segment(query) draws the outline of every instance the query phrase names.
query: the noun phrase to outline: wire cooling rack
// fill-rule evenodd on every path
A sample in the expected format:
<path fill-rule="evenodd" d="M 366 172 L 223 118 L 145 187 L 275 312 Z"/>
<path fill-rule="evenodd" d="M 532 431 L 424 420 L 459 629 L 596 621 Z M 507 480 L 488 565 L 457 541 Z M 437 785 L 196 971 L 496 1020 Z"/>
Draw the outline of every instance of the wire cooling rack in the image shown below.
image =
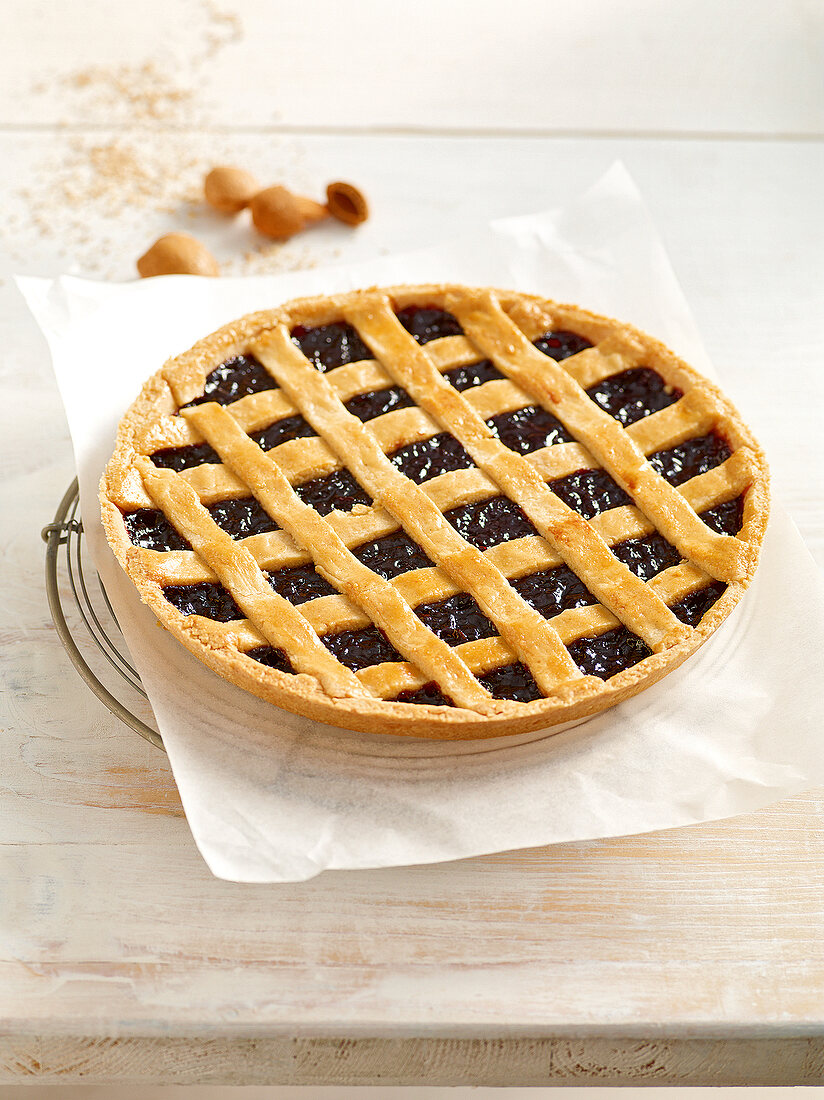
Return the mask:
<path fill-rule="evenodd" d="M 54 518 L 41 532 L 46 545 L 45 572 L 47 594 L 51 613 L 57 632 L 72 662 L 84 681 L 113 714 L 156 747 L 163 749 L 163 741 L 157 730 L 142 720 L 120 696 L 133 696 L 137 705 L 148 699 L 139 676 L 133 665 L 115 615 L 96 570 L 84 553 L 83 525 L 79 515 L 79 485 L 75 478 L 61 501 Z M 112 690 L 103 682 L 104 678 L 112 681 Z"/>

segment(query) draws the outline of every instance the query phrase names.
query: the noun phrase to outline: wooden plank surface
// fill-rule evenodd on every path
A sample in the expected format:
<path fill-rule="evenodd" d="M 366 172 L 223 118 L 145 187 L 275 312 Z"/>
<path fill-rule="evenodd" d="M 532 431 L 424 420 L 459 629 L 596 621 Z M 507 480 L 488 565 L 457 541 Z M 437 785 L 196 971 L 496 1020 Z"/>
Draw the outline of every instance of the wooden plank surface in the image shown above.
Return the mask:
<path fill-rule="evenodd" d="M 13 1 L 0 77 L 0 191 L 4 203 L 0 382 L 3 398 L 2 562 L 8 583 L 0 637 L 0 775 L 0 1080 L 340 1083 L 817 1083 L 824 1080 L 824 791 L 810 791 L 754 814 L 677 831 L 508 853 L 436 866 L 324 875 L 296 886 L 241 886 L 213 880 L 193 846 L 167 761 L 111 717 L 75 675 L 54 633 L 44 598 L 40 534 L 73 474 L 71 449 L 44 346 L 8 281 L 9 270 L 130 279 L 135 258 L 160 231 L 184 227 L 204 237 L 229 272 L 272 270 L 372 256 L 430 243 L 492 217 L 544 209 L 570 199 L 620 156 L 650 204 L 713 360 L 770 455 L 776 489 L 820 564 L 824 564 L 824 461 L 820 444 L 824 226 L 819 209 L 824 167 L 819 67 L 821 7 L 808 3 L 637 5 L 630 18 L 604 2 L 492 5 L 473 23 L 477 6 L 420 4 L 413 20 L 371 1 L 343 20 L 330 3 L 274 4 L 244 0 L 226 12 L 196 0 L 120 8 L 92 0 L 81 11 Z M 204 169 L 231 159 L 313 195 L 331 178 L 352 178 L 368 191 L 375 215 L 356 235 L 328 225 L 280 248 L 263 248 L 242 220 L 230 225 L 206 212 L 195 196 Z"/>
<path fill-rule="evenodd" d="M 3 849 L 4 868 L 18 895 L 7 913 L 12 930 L 1 965 L 3 1032 L 17 1034 L 242 1035 L 256 1037 L 300 1033 L 356 1036 L 495 1035 L 505 1019 L 506 1035 L 645 1035 L 664 1029 L 668 1038 L 710 1034 L 816 1035 L 822 1026 L 822 877 L 818 859 L 822 841 L 820 799 L 798 799 L 726 823 L 640 837 L 540 848 L 431 867 L 327 873 L 305 884 L 251 887 L 213 881 L 170 816 L 162 839 L 169 851 L 150 856 L 150 844 L 139 842 L 18 845 Z M 135 817 L 139 811 L 119 810 L 116 793 L 109 816 Z"/>
<path fill-rule="evenodd" d="M 817 1084 L 824 1078 L 824 1042 L 818 1039 L 723 1041 L 696 1039 L 679 1042 L 651 1039 L 410 1040 L 350 1039 L 232 1040 L 219 1042 L 184 1039 L 131 1040 L 114 1038 L 78 1041 L 26 1037 L 22 1042 L 0 1039 L 0 1069 L 12 1067 L 16 1081 L 49 1082 L 64 1088 L 67 1081 L 82 1079 L 86 1086 L 118 1080 L 124 1084 L 161 1085 L 205 1084 L 244 1085 L 278 1083 L 286 1087 L 336 1085 L 343 1089 L 381 1085 L 378 1095 L 386 1099 L 385 1089 L 395 1085 L 459 1086 L 470 1080 L 492 1087 L 523 1086 L 717 1086 Z M 280 1088 L 266 1098 L 281 1096 Z M 120 1100 L 117 1092 L 107 1100 Z"/>

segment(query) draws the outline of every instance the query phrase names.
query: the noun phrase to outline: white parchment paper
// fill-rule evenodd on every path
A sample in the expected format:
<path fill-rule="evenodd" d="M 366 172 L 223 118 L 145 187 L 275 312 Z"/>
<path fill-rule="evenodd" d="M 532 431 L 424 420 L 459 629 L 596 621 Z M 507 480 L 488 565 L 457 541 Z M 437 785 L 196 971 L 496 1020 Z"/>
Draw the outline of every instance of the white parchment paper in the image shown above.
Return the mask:
<path fill-rule="evenodd" d="M 713 372 L 659 239 L 628 173 L 618 164 L 586 194 L 563 210 L 495 222 L 462 239 L 402 257 L 270 277 L 210 280 L 177 276 L 109 286 L 74 278 L 17 280 L 48 340 L 73 439 L 86 537 L 158 720 L 194 839 L 214 875 L 234 881 L 302 881 L 327 868 L 359 868 L 432 862 L 526 846 L 629 834 L 689 824 L 746 812 L 824 780 L 821 715 L 824 585 L 793 524 L 775 505 L 755 583 L 726 624 L 686 665 L 635 699 L 558 735 L 452 745 L 364 735 L 333 729 L 283 712 L 220 680 L 163 631 L 138 598 L 107 547 L 100 524 L 96 485 L 113 446 L 117 422 L 146 379 L 166 359 L 237 316 L 308 293 L 328 293 L 374 284 L 451 281 L 532 291 L 625 319 L 652 333 L 706 373 Z"/>

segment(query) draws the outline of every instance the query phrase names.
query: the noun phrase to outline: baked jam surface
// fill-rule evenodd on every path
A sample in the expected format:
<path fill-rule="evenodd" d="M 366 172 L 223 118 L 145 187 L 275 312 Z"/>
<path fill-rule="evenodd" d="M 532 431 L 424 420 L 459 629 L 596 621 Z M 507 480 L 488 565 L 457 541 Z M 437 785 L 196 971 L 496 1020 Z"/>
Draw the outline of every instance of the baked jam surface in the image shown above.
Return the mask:
<path fill-rule="evenodd" d="M 499 372 L 489 360 L 483 360 L 476 363 L 446 371 L 443 376 L 456 390 L 461 391 L 482 385 L 489 381 L 503 379 L 505 376 Z"/>
<path fill-rule="evenodd" d="M 553 480 L 548 483 L 550 488 L 560 499 L 584 518 L 589 519 L 602 512 L 632 503 L 631 499 L 604 469 L 581 470 L 562 478 Z"/>
<path fill-rule="evenodd" d="M 536 535 L 537 531 L 518 504 L 502 496 L 497 496 L 449 510 L 444 515 L 446 519 L 466 540 L 483 551 L 499 543 L 523 537 Z"/>
<path fill-rule="evenodd" d="M 667 385 L 661 376 L 649 368 L 638 367 L 610 376 L 586 390 L 587 395 L 624 426 L 629 426 L 637 421 L 674 403 L 684 394 L 676 388 Z"/>
<path fill-rule="evenodd" d="M 460 442 L 448 433 L 442 433 L 433 437 L 403 447 L 389 454 L 390 461 L 407 477 L 419 484 L 446 472 L 472 467 L 474 463 Z"/>
<path fill-rule="evenodd" d="M 705 436 L 691 439 L 675 447 L 649 455 L 648 460 L 651 466 L 672 485 L 677 486 L 720 465 L 730 457 L 732 453 L 725 440 L 718 433 L 711 433 Z"/>
<path fill-rule="evenodd" d="M 407 535 L 402 531 L 398 531 L 379 539 L 352 549 L 354 556 L 371 570 L 385 579 L 390 580 L 406 572 L 418 569 L 433 567 L 434 564 L 420 547 Z"/>
<path fill-rule="evenodd" d="M 345 402 L 345 409 L 365 422 L 395 410 L 414 406 L 415 402 L 402 387 L 389 387 L 384 389 L 357 395 Z"/>
<path fill-rule="evenodd" d="M 612 375 L 587 389 L 588 397 L 626 427 L 675 403 L 683 394 L 646 366 Z M 481 550 L 538 533 L 519 505 L 500 495 L 447 510 L 445 518 L 472 544 Z M 468 592 L 418 605 L 415 613 L 437 636 L 452 646 L 497 636 L 496 628 Z M 646 643 L 622 626 L 593 637 L 580 638 L 567 647 L 582 673 L 606 679 L 651 655 Z M 510 583 L 527 603 L 547 618 L 598 602 L 578 577 L 564 565 L 512 579 Z M 574 440 L 561 421 L 540 407 L 532 405 L 491 417 L 487 423 L 506 445 L 520 455 Z M 445 472 L 473 467 L 472 460 L 461 444 L 446 431 L 431 438 L 403 446 L 388 456 L 395 466 L 418 485 Z M 322 373 L 372 356 L 354 328 L 341 322 L 317 327 L 295 326 L 291 338 Z M 651 464 L 671 484 L 678 485 L 724 462 L 732 452 L 723 437 L 713 432 L 648 456 Z M 587 519 L 632 501 L 604 470 L 580 470 L 548 483 L 558 496 Z M 406 572 L 434 566 L 421 547 L 401 529 L 351 549 L 355 557 L 388 581 Z M 212 371 L 196 404 L 211 400 L 226 404 L 277 385 L 254 356 L 237 356 Z M 323 643 L 352 671 L 402 659 L 384 633 L 376 626 L 322 635 Z M 346 468 L 294 487 L 299 497 L 324 515 L 374 503 Z M 217 582 L 167 586 L 163 594 L 179 611 L 225 622 L 244 618 L 231 595 Z M 617 543 L 612 552 L 645 582 L 681 561 L 678 551 L 658 533 Z M 253 496 L 210 503 L 208 509 L 216 523 L 236 540 L 279 529 Z M 142 508 L 123 514 L 132 544 L 152 550 L 192 550 L 158 509 Z M 296 606 L 337 592 L 310 564 L 266 573 L 273 590 Z M 531 672 L 518 661 L 477 676 L 495 698 L 526 702 L 542 697 Z M 462 334 L 457 318 L 429 305 L 399 310 L 397 319 L 419 343 Z M 401 386 L 391 386 L 350 397 L 345 408 L 364 422 L 415 403 Z M 296 413 L 249 435 L 264 450 L 316 434 L 304 417 Z M 152 457 L 157 466 L 180 471 L 221 460 L 205 443 L 157 451 Z M 715 581 L 671 606 L 682 622 L 696 626 L 727 588 Z M 593 345 L 573 331 L 547 332 L 533 343 L 542 353 L 559 362 Z M 505 377 L 488 359 L 448 370 L 444 376 L 459 392 Z M 743 526 L 743 496 L 702 512 L 701 517 L 711 529 L 734 536 Z M 397 701 L 419 705 L 454 705 L 434 683 L 398 695 Z M 252 659 L 285 672 L 294 672 L 286 654 L 267 644 L 247 653 Z"/>
<path fill-rule="evenodd" d="M 573 438 L 556 418 L 542 408 L 531 406 L 510 412 L 498 414 L 486 421 L 497 437 L 508 447 L 517 453 L 526 454 L 556 443 L 571 442 Z"/>
<path fill-rule="evenodd" d="M 190 543 L 172 527 L 160 509 L 142 508 L 123 515 L 126 530 L 133 545 L 150 550 L 161 551 L 192 550 Z"/>
<path fill-rule="evenodd" d="M 347 470 L 338 470 L 329 475 L 311 480 L 295 487 L 295 491 L 304 503 L 310 505 L 321 515 L 328 515 L 332 510 L 350 511 L 357 505 L 372 505 L 372 498 Z"/>
<path fill-rule="evenodd" d="M 181 446 L 177 448 L 167 448 L 153 453 L 152 460 L 156 466 L 180 471 L 208 463 L 217 464 L 221 462 L 220 457 L 208 443 Z M 267 451 L 280 444 L 296 438 L 314 436 L 316 433 L 300 414 L 278 420 L 264 429 L 251 432 L 250 437 L 262 450 Z"/>
<path fill-rule="evenodd" d="M 636 664 L 653 653 L 642 640 L 624 627 L 619 627 L 596 636 L 578 639 L 567 647 L 575 663 L 584 674 L 598 677 L 605 680 L 619 672 Z"/>
<path fill-rule="evenodd" d="M 422 705 L 445 706 L 455 706 L 450 697 L 444 695 L 440 690 L 437 684 L 431 682 L 418 689 L 400 693 L 393 701 Z"/>
<path fill-rule="evenodd" d="M 495 698 L 523 702 L 528 702 L 542 698 L 542 694 L 529 669 L 520 662 L 499 667 L 477 677 L 479 681 L 490 693 Z"/>
<path fill-rule="evenodd" d="M 727 587 L 723 582 L 712 582 L 708 586 L 689 595 L 671 606 L 671 609 L 678 619 L 692 627 L 697 627 L 703 617 L 725 592 Z"/>
<path fill-rule="evenodd" d="M 315 431 L 302 415 L 296 414 L 274 422 L 265 429 L 251 432 L 250 437 L 262 450 L 267 451 L 281 444 L 297 438 L 303 438 L 315 436 Z"/>
<path fill-rule="evenodd" d="M 433 307 L 423 307 L 411 306 L 398 311 L 397 316 L 401 324 L 415 339 L 420 344 L 424 344 L 434 339 L 450 336 L 462 335 L 463 331 L 457 319 L 446 311 Z"/>
<path fill-rule="evenodd" d="M 230 593 L 220 583 L 202 582 L 197 584 L 165 587 L 163 591 L 164 597 L 186 616 L 197 614 L 219 622 L 226 622 L 245 618 L 243 612 L 239 609 Z"/>
<path fill-rule="evenodd" d="M 461 645 L 463 643 L 496 636 L 498 632 L 494 624 L 485 616 L 472 596 L 463 592 L 449 598 L 419 605 L 415 609 L 415 613 L 432 632 L 451 646 Z"/>
<path fill-rule="evenodd" d="M 700 513 L 700 518 L 713 530 L 720 534 L 737 535 L 743 525 L 744 495 Z"/>
<path fill-rule="evenodd" d="M 257 359 L 248 355 L 241 355 L 228 360 L 216 368 L 207 376 L 203 394 L 181 407 L 189 407 L 208 402 L 215 402 L 221 405 L 227 405 L 245 396 L 271 389 L 278 388 L 274 379 Z"/>
<path fill-rule="evenodd" d="M 568 331 L 560 330 L 558 331 L 549 331 L 533 342 L 535 347 L 544 354 L 553 359 L 560 362 L 592 346 L 591 342 L 581 335 Z"/>
<path fill-rule="evenodd" d="M 397 662 L 404 659 L 397 652 L 382 630 L 375 626 L 361 629 L 349 630 L 321 636 L 321 640 L 343 665 L 355 672 L 374 665 L 386 662 Z"/>
<path fill-rule="evenodd" d="M 645 537 L 629 539 L 614 545 L 612 551 L 634 574 L 646 582 L 666 569 L 678 564 L 682 560 L 678 551 L 661 535 L 656 533 Z"/>
<path fill-rule="evenodd" d="M 246 652 L 247 656 L 260 663 L 286 673 L 294 673 L 295 671 L 285 652 L 275 647 L 269 646 L 261 646 Z"/>
<path fill-rule="evenodd" d="M 155 466 L 174 470 L 178 472 L 207 463 L 220 464 L 220 457 L 208 443 L 181 446 L 176 448 L 166 448 L 153 453 L 151 457 Z"/>
<path fill-rule="evenodd" d="M 277 524 L 254 497 L 230 499 L 208 506 L 211 517 L 220 528 L 237 540 L 253 535 L 274 531 L 279 529 Z"/>
<path fill-rule="evenodd" d="M 559 566 L 549 570 L 533 573 L 511 581 L 511 585 L 522 597 L 525 601 L 547 618 L 551 618 L 565 610 L 596 604 L 596 600 L 576 574 L 566 566 Z"/>
<path fill-rule="evenodd" d="M 324 372 L 349 363 L 372 359 L 372 354 L 351 325 L 341 322 L 317 327 L 296 326 L 291 332 L 292 339 L 300 348 L 303 353 L 315 366 L 319 371 Z"/>
<path fill-rule="evenodd" d="M 337 590 L 331 585 L 310 565 L 268 571 L 266 575 L 269 583 L 276 592 L 295 606 L 314 599 L 337 594 Z"/>

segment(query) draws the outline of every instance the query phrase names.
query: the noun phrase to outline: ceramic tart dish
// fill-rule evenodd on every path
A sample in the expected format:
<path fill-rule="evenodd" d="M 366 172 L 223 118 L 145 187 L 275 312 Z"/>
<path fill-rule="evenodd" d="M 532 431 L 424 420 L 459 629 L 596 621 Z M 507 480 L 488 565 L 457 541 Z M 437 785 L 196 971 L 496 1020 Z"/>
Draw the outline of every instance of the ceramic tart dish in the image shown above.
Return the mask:
<path fill-rule="evenodd" d="M 151 377 L 121 422 L 115 451 L 101 482 L 102 521 L 116 557 L 162 624 L 215 673 L 279 707 L 334 725 L 361 731 L 446 739 L 500 736 L 567 723 L 593 715 L 645 689 L 679 666 L 722 624 L 753 578 L 768 515 L 768 472 L 761 449 L 725 395 L 661 344 L 627 324 L 534 296 L 495 289 L 432 284 L 378 289 L 300 300 L 242 318 L 200 341 Z"/>

